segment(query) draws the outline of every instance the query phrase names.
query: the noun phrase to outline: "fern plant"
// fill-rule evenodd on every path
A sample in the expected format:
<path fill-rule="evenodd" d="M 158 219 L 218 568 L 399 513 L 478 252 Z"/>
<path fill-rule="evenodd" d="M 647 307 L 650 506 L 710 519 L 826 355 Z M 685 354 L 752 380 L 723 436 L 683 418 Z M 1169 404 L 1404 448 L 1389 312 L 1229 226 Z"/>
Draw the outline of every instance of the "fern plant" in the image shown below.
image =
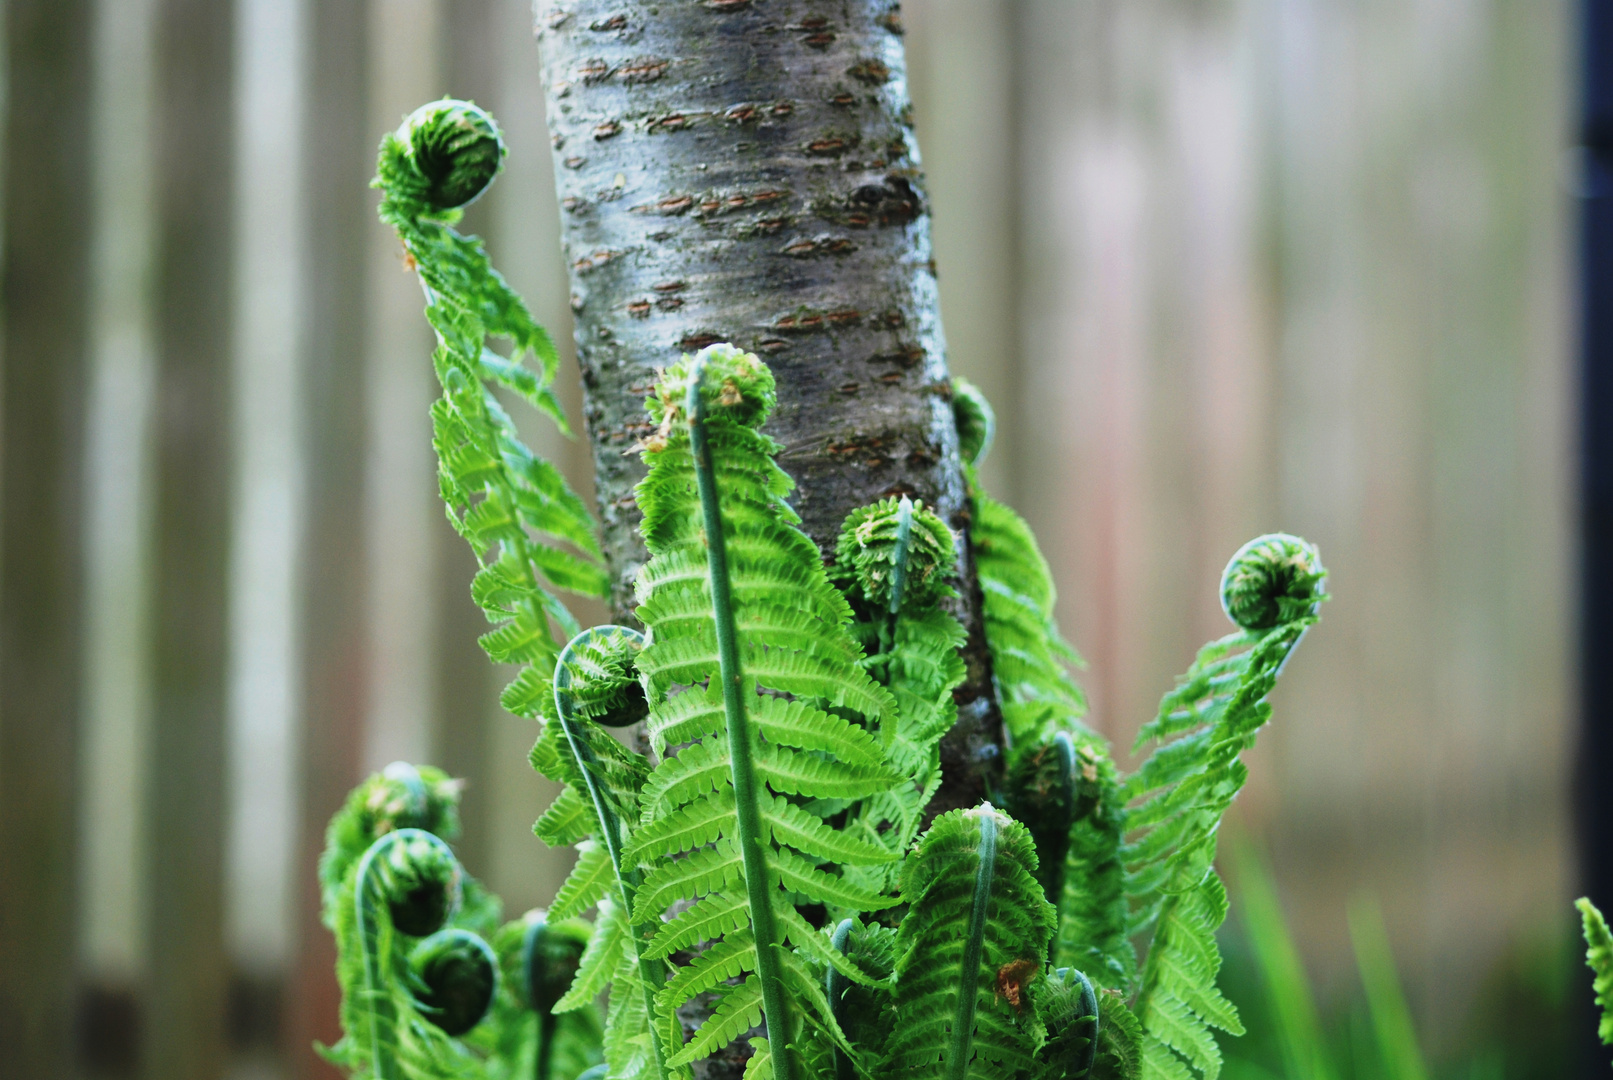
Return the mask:
<path fill-rule="evenodd" d="M 1601 1010 L 1598 1027 L 1598 1037 L 1604 1045 L 1613 1045 L 1613 936 L 1600 910 L 1586 896 L 1576 900 L 1576 906 L 1581 913 L 1583 936 L 1587 946 L 1586 961 L 1593 973 L 1593 988 L 1597 1005 Z"/>
<path fill-rule="evenodd" d="M 564 422 L 549 390 L 554 350 L 474 241 L 451 230 L 459 207 L 489 182 L 504 151 L 492 119 L 470 104 L 441 101 L 419 111 L 381 147 L 382 217 L 396 226 L 425 286 L 444 395 L 432 417 L 448 514 L 482 559 L 472 592 L 499 626 L 483 640 L 491 656 L 526 664 L 502 700 L 541 725 L 531 764 L 564 787 L 534 828 L 549 845 L 575 845 L 578 859 L 542 922 L 494 931 L 493 901 L 470 884 L 454 928 L 493 935 L 503 973 L 488 1020 L 406 1059 L 446 1077 L 503 1067 L 500 1000 L 535 1007 L 533 1067 L 562 1060 L 544 1048 L 569 1015 L 587 1015 L 605 995 L 600 1071 L 614 1080 L 685 1078 L 703 1058 L 745 1047 L 747 1079 L 808 1080 L 895 1077 L 1001 1080 L 1217 1080 L 1221 1060 L 1211 1028 L 1238 1032 L 1237 1012 L 1218 990 L 1215 934 L 1227 907 L 1214 862 L 1218 823 L 1246 779 L 1241 757 L 1271 715 L 1267 695 L 1326 594 L 1316 549 L 1282 533 L 1259 538 L 1237 552 L 1222 581 L 1223 605 L 1238 631 L 1205 647 L 1138 741 L 1157 745 L 1136 774 L 1125 776 L 1085 717 L 1075 655 L 1055 627 L 1052 575 L 1024 521 L 981 489 L 976 472 L 994 433 L 990 404 L 961 379 L 952 386 L 987 645 L 1007 734 L 1007 768 L 991 802 L 928 817 L 942 774 L 939 743 L 956 719 L 966 633 L 954 613 L 958 539 L 931 510 L 899 492 L 850 513 L 827 560 L 800 527 L 777 445 L 764 431 L 778 394 L 771 370 L 756 356 L 720 343 L 683 357 L 646 389 L 645 478 L 635 491 L 649 561 L 636 573 L 637 629 L 575 626 L 553 590 L 603 591 L 592 521 L 553 470 L 520 446 L 499 400 L 513 392 Z M 505 944 L 555 933 L 580 949 L 570 981 L 513 977 Z M 377 837 L 333 824 L 331 911 L 340 937 L 367 894 L 345 871 Z M 396 1013 L 389 1030 L 439 1007 L 417 994 L 378 995 L 348 960 L 352 1025 Z M 333 1054 L 354 1069 L 376 1060 L 351 1036 Z M 578 1075 L 586 1058 L 571 1056 L 558 1075 Z M 488 349 L 489 336 L 511 341 L 509 357 Z M 637 750 L 612 729 L 640 728 Z"/>
<path fill-rule="evenodd" d="M 458 784 L 436 769 L 396 763 L 358 786 L 329 825 L 321 869 L 324 920 L 336 935 L 344 1039 L 321 1052 L 334 1063 L 374 1080 L 422 1080 L 433 1077 L 499 1080 L 572 1076 L 599 1060 L 600 1024 L 593 1010 L 559 1019 L 549 1009 L 571 978 L 591 928 L 580 920 L 552 924 L 538 912 L 500 926 L 500 902 L 463 871 L 448 843 L 458 835 Z"/>

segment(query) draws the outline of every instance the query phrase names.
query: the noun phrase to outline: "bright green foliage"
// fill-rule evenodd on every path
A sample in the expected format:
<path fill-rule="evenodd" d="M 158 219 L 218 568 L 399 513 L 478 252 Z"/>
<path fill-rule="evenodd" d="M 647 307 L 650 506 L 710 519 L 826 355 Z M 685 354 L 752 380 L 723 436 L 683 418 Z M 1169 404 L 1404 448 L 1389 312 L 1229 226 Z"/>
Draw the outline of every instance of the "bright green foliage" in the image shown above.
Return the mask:
<path fill-rule="evenodd" d="M 495 1000 L 493 1021 L 487 1026 L 498 1040 L 488 1064 L 489 1080 L 568 1080 L 601 1060 L 602 1025 L 599 1010 L 592 1005 L 562 1013 L 552 1011 L 575 977 L 582 953 L 592 938 L 592 925 L 581 919 L 550 921 L 542 910 L 534 910 L 500 928 L 492 942 L 501 963 L 500 994 Z"/>
<path fill-rule="evenodd" d="M 868 654 L 866 669 L 895 697 L 897 721 L 884 729 L 886 758 L 903 782 L 864 800 L 844 827 L 878 840 L 894 853 L 906 853 L 922 825 L 923 813 L 941 781 L 939 743 L 958 716 L 953 693 L 967 674 L 959 650 L 966 637 L 961 623 L 939 605 L 956 594 L 946 581 L 956 562 L 952 533 L 934 513 L 904 497 L 893 498 L 853 511 L 841 528 L 831 577 L 853 607 L 852 633 Z M 881 890 L 894 883 L 895 865 L 889 865 L 860 879 Z M 893 826 L 881 831 L 883 821 Z"/>
<path fill-rule="evenodd" d="M 1097 994 L 1089 979 L 1077 969 L 1062 968 L 1035 983 L 1033 997 L 1037 1012 L 1046 1031 L 1046 1041 L 1038 1053 L 1038 1075 L 1048 1080 L 1088 1080 L 1097 1057 L 1099 1025 L 1099 1006 Z"/>
<path fill-rule="evenodd" d="M 576 845 L 578 860 L 547 913 L 497 930 L 497 902 L 464 876 L 434 833 L 453 834 L 455 789 L 443 775 L 420 770 L 371 779 L 333 824 L 320 879 L 340 948 L 348 1037 L 330 1055 L 378 1077 L 572 1077 L 600 1058 L 611 1080 L 684 1080 L 691 1064 L 766 1022 L 746 1069 L 747 1080 L 817 1080 L 893 1076 L 1054 1080 L 1216 1080 L 1221 1060 L 1209 1028 L 1239 1031 L 1237 1013 L 1215 987 L 1226 898 L 1212 867 L 1219 819 L 1245 780 L 1241 755 L 1270 714 L 1265 698 L 1323 596 L 1316 551 L 1290 536 L 1261 537 L 1240 551 L 1223 582 L 1223 605 L 1242 631 L 1207 647 L 1142 735 L 1162 743 L 1135 776 L 1122 778 L 1103 739 L 1082 724 L 1086 703 L 1070 672 L 1081 661 L 1056 630 L 1052 576 L 1024 520 L 981 490 L 975 470 L 991 445 L 995 418 L 979 391 L 957 379 L 952 400 L 971 503 L 969 542 L 983 597 L 982 623 L 1009 745 L 1003 814 L 989 805 L 944 814 L 914 843 L 942 776 L 937 744 L 955 722 L 965 631 L 949 611 L 958 545 L 937 515 L 905 498 L 887 499 L 849 515 L 828 569 L 785 500 L 793 488 L 762 428 L 777 400 L 772 373 L 754 355 L 715 345 L 665 371 L 646 404 L 657 431 L 641 444 L 649 473 L 636 492 L 649 559 L 634 583 L 645 634 L 615 626 L 580 633 L 556 592 L 605 593 L 593 520 L 556 471 L 521 445 L 502 403 L 513 393 L 566 427 L 552 390 L 556 350 L 481 249 L 450 226 L 495 176 L 505 150 L 492 118 L 470 104 L 443 100 L 418 110 L 380 148 L 381 217 L 397 229 L 425 290 L 443 396 L 431 413 L 446 512 L 482 563 L 471 591 L 497 628 L 481 639 L 491 658 L 524 666 L 501 698 L 507 709 L 544 722 L 530 761 L 565 787 L 533 828 L 550 845 Z M 397 896 L 405 883 L 451 864 L 466 900 L 425 917 Z M 716 1007 L 687 1042 L 676 1010 L 702 995 Z M 645 722 L 655 766 L 606 729 Z M 593 1002 L 610 992 L 603 1032 Z M 594 907 L 595 927 L 568 921 Z M 1148 944 L 1140 974 L 1132 939 Z"/>
<path fill-rule="evenodd" d="M 1213 867 L 1219 821 L 1248 776 L 1240 757 L 1270 717 L 1269 694 L 1286 659 L 1315 618 L 1316 607 L 1324 595 L 1325 572 L 1313 547 L 1296 538 L 1275 534 L 1252 541 L 1234 556 L 1222 580 L 1228 611 L 1249 621 L 1241 631 L 1205 646 L 1176 689 L 1164 697 L 1157 718 L 1140 729 L 1137 746 L 1156 739 L 1160 744 L 1122 789 L 1128 803 L 1127 890 L 1133 905 L 1133 931 L 1153 933 L 1134 1008 L 1144 1030 L 1144 1078 L 1187 1078 L 1189 1065 L 1211 1080 L 1220 1073 L 1221 1055 L 1209 1028 L 1242 1034 L 1236 1010 L 1214 986 L 1221 960 L 1213 937 L 1227 911 L 1226 893 Z M 1256 581 L 1282 595 L 1265 596 L 1249 584 Z"/>
<path fill-rule="evenodd" d="M 1122 840 L 1127 828 L 1127 814 L 1118 771 L 1106 748 L 1096 736 L 1073 736 L 1077 766 L 1077 817 L 1070 831 L 1059 909 L 1061 913 L 1054 962 L 1080 969 L 1100 988 L 1130 993 L 1135 977 L 1136 958 L 1131 941 Z"/>
<path fill-rule="evenodd" d="M 336 895 L 336 909 L 325 913 L 338 934 L 338 974 L 343 990 L 342 1023 L 347 1036 L 325 1053 L 330 1060 L 358 1074 L 386 1080 L 479 1076 L 479 1060 L 433 1021 L 422 1000 L 408 959 L 417 939 L 436 934 L 459 909 L 462 871 L 444 842 L 432 834 L 412 827 L 387 832 L 351 867 Z"/>
<path fill-rule="evenodd" d="M 1067 735 L 1075 753 L 1079 792 L 1077 810 L 1069 833 L 1062 876 L 1043 867 L 1044 882 L 1058 888 L 1059 922 L 1054 951 L 1055 963 L 1084 971 L 1096 986 L 1130 992 L 1136 961 L 1130 938 L 1121 849 L 1125 828 L 1125 809 L 1117 771 L 1105 741 L 1082 724 L 1087 702 L 1069 670 L 1082 661 L 1059 633 L 1054 616 L 1056 594 L 1050 570 L 1028 525 L 1017 514 L 982 491 L 975 470 L 989 451 L 995 427 L 994 415 L 983 394 L 965 379 L 953 379 L 953 404 L 968 477 L 973 517 L 970 538 L 984 603 L 983 623 L 1011 748 L 1010 778 L 1040 769 L 1058 733 Z M 1010 809 L 1020 800 L 1010 789 Z"/>
<path fill-rule="evenodd" d="M 332 1048 L 320 1048 L 327 1058 L 361 1077 L 460 1077 L 469 1080 L 527 1080 L 533 1076 L 536 1023 L 519 974 L 525 921 L 499 926 L 499 901 L 462 870 L 442 838 L 457 835 L 459 784 L 437 769 L 396 763 L 357 786 L 330 824 L 321 865 L 325 922 L 336 935 L 345 1037 Z M 556 1058 L 582 1067 L 599 1056 L 598 1012 L 591 1007 L 563 1022 L 554 1042 Z M 587 923 L 571 923 L 567 928 L 572 937 L 588 937 Z"/>
<path fill-rule="evenodd" d="M 773 460 L 779 447 L 757 430 L 773 403 L 773 376 L 755 356 L 715 346 L 670 368 L 649 400 L 651 417 L 662 425 L 643 455 L 650 470 L 637 492 L 650 561 L 638 575 L 639 614 L 651 637 L 636 663 L 650 689 L 649 729 L 655 750 L 667 754 L 641 793 L 642 816 L 626 853 L 649 867 L 632 918 L 643 924 L 678 900 L 696 902 L 657 929 L 647 954 L 665 958 L 705 940 L 710 946 L 676 971 L 657 999 L 667 1013 L 702 991 L 719 993 L 716 1011 L 671 1062 L 690 1062 L 723 1046 L 761 1019 L 763 997 L 758 952 L 771 949 L 795 1023 L 836 1030 L 821 983 L 784 939 L 864 979 L 796 910 L 797 903 L 823 903 L 836 910 L 875 911 L 894 901 L 848 880 L 839 867 L 886 863 L 895 857 L 878 842 L 831 828 L 811 801 L 865 798 L 897 782 L 884 760 L 878 732 L 894 711 L 890 696 L 861 668 L 862 653 L 847 631 L 850 607 L 829 582 L 814 547 L 784 500 L 792 484 Z M 685 406 L 691 379 L 704 400 L 704 437 L 716 486 L 727 557 L 727 583 L 742 673 L 736 686 L 756 789 L 753 810 L 765 825 L 763 845 L 770 878 L 762 895 L 777 920 L 774 939 L 757 941 L 752 929 L 758 913 L 742 868 L 741 819 L 747 779 L 731 753 L 735 719 L 725 707 L 704 522 Z M 772 1017 L 769 1043 L 776 1056 L 783 1040 Z"/>
<path fill-rule="evenodd" d="M 1613 1045 L 1613 937 L 1601 912 L 1589 899 L 1583 897 L 1575 902 L 1582 915 L 1583 935 L 1587 945 L 1586 961 L 1594 974 L 1593 986 L 1597 1004 L 1602 1010 L 1598 1028 L 1598 1036 L 1604 1044 Z"/>
<path fill-rule="evenodd" d="M 559 649 L 550 621 L 570 637 L 578 628 L 554 590 L 602 597 L 607 587 L 594 527 L 586 507 L 551 464 L 537 457 L 522 443 L 496 392 L 500 388 L 529 402 L 566 430 L 565 416 L 550 387 L 559 360 L 551 339 L 490 263 L 479 238 L 461 236 L 452 227 L 462 205 L 490 183 L 504 152 L 492 118 L 468 102 L 442 101 L 421 108 L 382 141 L 375 185 L 383 190 L 380 218 L 395 228 L 426 292 L 426 314 L 439 339 L 433 362 L 444 395 L 431 410 L 440 489 L 450 521 L 476 552 L 482 567 L 472 585 L 472 595 L 497 627 L 480 640 L 494 661 L 530 665 L 505 693 L 505 706 L 525 717 L 541 712 L 547 677 Z M 511 350 L 504 356 L 487 346 L 490 338 L 507 340 Z M 538 360 L 537 371 L 524 364 L 527 355 Z"/>
<path fill-rule="evenodd" d="M 886 1051 L 886 1075 L 936 1076 L 951 1080 L 1009 1080 L 1033 1068 L 1042 1033 L 1031 999 L 1033 983 L 1041 977 L 1056 913 L 1035 879 L 1036 855 L 1029 833 L 1021 824 L 987 805 L 948 813 L 937 818 L 903 866 L 900 895 L 910 908 L 898 927 L 896 970 L 896 1026 Z"/>
<path fill-rule="evenodd" d="M 554 765 L 568 789 L 539 823 L 539 832 L 568 795 L 584 808 L 583 819 L 592 838 L 578 843 L 579 858 L 550 909 L 551 918 L 564 919 L 599 904 L 599 932 L 610 952 L 582 958 L 591 979 L 609 978 L 612 993 L 604 1052 L 613 1074 L 621 1078 L 667 1076 L 667 1049 L 682 1040 L 673 1012 L 655 1007 L 653 992 L 665 981 L 664 965 L 641 947 L 657 923 L 654 913 L 634 918 L 641 873 L 625 850 L 649 767 L 642 757 L 627 750 L 590 718 L 617 718 L 626 707 L 638 711 L 635 697 L 628 692 L 644 640 L 636 630 L 606 625 L 579 633 L 561 652 L 554 674 L 553 718 L 544 734 L 559 733 L 553 743 Z M 565 1008 L 576 1008 L 583 1003 L 568 993 Z M 540 740 L 533 759 L 546 745 Z"/>

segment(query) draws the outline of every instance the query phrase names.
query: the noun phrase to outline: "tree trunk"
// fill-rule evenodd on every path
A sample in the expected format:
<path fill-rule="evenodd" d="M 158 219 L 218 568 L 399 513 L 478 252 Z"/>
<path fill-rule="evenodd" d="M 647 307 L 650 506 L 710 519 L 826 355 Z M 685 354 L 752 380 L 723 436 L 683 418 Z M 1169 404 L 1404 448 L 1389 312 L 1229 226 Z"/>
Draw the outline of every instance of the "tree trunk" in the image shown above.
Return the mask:
<path fill-rule="evenodd" d="M 829 554 L 847 512 L 886 496 L 906 493 L 935 508 L 960 537 L 960 616 L 969 630 L 968 679 L 957 695 L 961 719 L 942 745 L 944 781 L 931 812 L 980 802 L 1000 761 L 1002 731 L 981 629 L 979 593 L 967 547 L 968 503 L 957 450 L 923 183 L 912 129 L 897 4 L 872 0 L 709 0 L 697 3 L 541 0 L 537 15 L 578 352 L 618 618 L 631 613 L 633 576 L 645 560 L 632 489 L 644 472 L 634 445 L 651 430 L 642 404 L 659 368 L 706 344 L 728 341 L 766 359 L 777 378 L 780 404 L 766 430 L 786 447 L 780 462 L 799 484 L 791 500 L 820 549 Z"/>

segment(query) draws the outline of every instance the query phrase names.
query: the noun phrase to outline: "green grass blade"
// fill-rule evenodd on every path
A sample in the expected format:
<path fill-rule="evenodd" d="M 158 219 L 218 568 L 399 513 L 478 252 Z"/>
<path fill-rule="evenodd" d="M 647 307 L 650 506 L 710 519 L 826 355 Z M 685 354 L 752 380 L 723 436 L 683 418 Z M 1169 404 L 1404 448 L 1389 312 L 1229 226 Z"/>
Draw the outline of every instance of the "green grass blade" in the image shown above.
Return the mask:
<path fill-rule="evenodd" d="M 1380 910 L 1376 902 L 1369 897 L 1358 897 L 1350 904 L 1349 921 L 1351 937 L 1367 1001 L 1377 1048 L 1388 1080 L 1428 1080 L 1428 1070 L 1418 1043 L 1409 1008 L 1405 999 Z"/>
<path fill-rule="evenodd" d="M 1288 1076 L 1310 1080 L 1336 1080 L 1340 1073 L 1330 1058 L 1311 988 L 1300 957 L 1289 933 L 1269 869 L 1251 842 L 1242 838 L 1232 846 L 1233 864 L 1243 923 L 1258 964 Z"/>

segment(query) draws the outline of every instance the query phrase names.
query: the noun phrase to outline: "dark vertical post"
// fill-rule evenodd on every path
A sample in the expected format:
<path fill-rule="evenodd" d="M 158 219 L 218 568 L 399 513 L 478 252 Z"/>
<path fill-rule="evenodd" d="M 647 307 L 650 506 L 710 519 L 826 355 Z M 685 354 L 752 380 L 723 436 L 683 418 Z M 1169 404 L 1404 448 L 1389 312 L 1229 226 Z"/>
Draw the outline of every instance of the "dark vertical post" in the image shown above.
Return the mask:
<path fill-rule="evenodd" d="M 4 326 L 0 349 L 0 634 L 0 1077 L 73 1077 L 72 1032 L 75 910 L 75 769 L 80 692 L 80 640 L 82 393 L 85 382 L 87 335 L 91 8 L 87 0 L 14 0 L 5 7 L 6 70 L 9 74 L 4 132 L 3 277 L 0 287 Z"/>
<path fill-rule="evenodd" d="M 1582 730 L 1577 762 L 1576 793 L 1583 889 L 1604 911 L 1613 908 L 1613 734 L 1613 703 L 1605 691 L 1606 674 L 1613 669 L 1613 0 L 1584 0 L 1582 8 L 1582 105 L 1580 137 L 1583 151 L 1579 206 L 1581 388 L 1581 688 Z M 1581 1073 L 1586 1076 L 1605 1076 L 1607 1051 L 1596 1043 L 1587 981 L 1576 996 L 1582 1010 L 1577 1028 L 1582 1034 Z"/>
<path fill-rule="evenodd" d="M 145 1074 L 155 1080 L 216 1080 L 225 1070 L 228 975 L 223 932 L 223 874 L 226 707 L 229 454 L 233 176 L 233 5 L 207 0 L 162 0 L 157 20 L 155 333 L 157 346 L 152 627 L 153 736 L 149 790 L 150 1011 L 144 1056 Z"/>
<path fill-rule="evenodd" d="M 339 1035 L 334 942 L 320 922 L 316 869 L 326 823 L 356 779 L 365 703 L 364 539 L 361 516 L 365 458 L 364 337 L 366 236 L 374 217 L 374 195 L 367 188 L 380 135 L 367 125 L 368 6 L 360 3 L 313 3 L 307 8 L 305 151 L 305 251 L 303 415 L 306 513 L 300 636 L 304 730 L 300 834 L 296 862 L 299 874 L 299 954 L 288 1027 L 297 1078 L 338 1077 L 339 1072 L 312 1053 L 313 1039 L 332 1044 Z"/>

